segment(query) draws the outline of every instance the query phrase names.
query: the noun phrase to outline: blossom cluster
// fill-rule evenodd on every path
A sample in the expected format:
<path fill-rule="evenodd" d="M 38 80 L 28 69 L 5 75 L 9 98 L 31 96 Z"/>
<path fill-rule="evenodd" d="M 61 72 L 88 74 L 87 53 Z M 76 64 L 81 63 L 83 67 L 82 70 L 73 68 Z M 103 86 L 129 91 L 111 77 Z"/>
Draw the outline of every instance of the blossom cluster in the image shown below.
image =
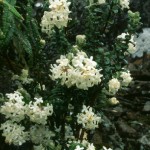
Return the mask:
<path fill-rule="evenodd" d="M 110 80 L 109 83 L 109 92 L 113 94 L 115 94 L 120 88 L 120 83 L 117 78 L 114 78 Z"/>
<path fill-rule="evenodd" d="M 1 110 L 0 112 L 6 116 L 4 117 L 11 119 L 12 121 L 19 122 L 24 119 L 25 115 L 29 116 L 30 120 L 33 122 L 40 124 L 46 124 L 47 117 L 52 115 L 53 111 L 53 106 L 47 103 L 47 106 L 43 106 L 41 105 L 43 102 L 42 98 L 34 98 L 35 100 L 35 102 L 32 102 L 32 101 L 28 104 L 25 105 L 25 102 L 23 101 L 23 97 L 20 92 L 16 91 L 14 93 L 6 94 L 9 100 L 7 103 L 6 101 L 2 107 L 1 105 Z"/>
<path fill-rule="evenodd" d="M 6 101 L 2 107 L 1 105 L 1 108 L 0 113 L 4 114 L 7 119 L 11 119 L 12 121 L 19 122 L 24 119 L 26 110 L 25 102 L 23 101 L 23 97 L 20 92 L 16 91 L 14 93 L 6 94 L 6 95 L 9 100 L 7 103 Z"/>
<path fill-rule="evenodd" d="M 129 71 L 125 72 L 121 72 L 120 78 L 121 77 L 123 79 L 122 82 L 122 86 L 128 86 L 129 84 L 132 80 L 132 79 L 131 75 Z"/>
<path fill-rule="evenodd" d="M 134 41 L 134 37 L 132 34 L 128 44 L 128 51 L 131 55 L 132 54 L 136 52 L 136 42 Z M 125 39 L 127 35 L 130 35 L 127 33 L 123 33 L 116 38 L 120 38 L 124 40 Z"/>
<path fill-rule="evenodd" d="M 103 150 L 113 150 L 111 148 L 107 148 L 104 146 L 103 145 Z"/>
<path fill-rule="evenodd" d="M 123 10 L 125 8 L 129 9 L 130 0 L 120 0 L 120 4 Z"/>
<path fill-rule="evenodd" d="M 9 120 L 5 122 L 6 123 L 1 124 L 0 130 L 4 130 L 3 131 L 2 135 L 6 138 L 5 141 L 6 143 L 10 144 L 14 143 L 13 144 L 18 146 L 19 144 L 19 146 L 26 142 L 28 139 L 29 141 L 29 132 L 25 132 L 24 129 L 25 131 L 25 127 L 17 124 L 18 123 L 13 123 L 13 122 Z"/>
<path fill-rule="evenodd" d="M 41 22 L 42 32 L 44 32 L 48 34 L 51 34 L 53 26 L 57 26 L 57 28 L 66 27 L 69 19 L 70 19 L 69 16 L 69 12 L 70 14 L 69 8 L 70 2 L 67 2 L 67 0 L 49 0 L 50 6 L 49 4 L 50 11 L 45 11 Z"/>
<path fill-rule="evenodd" d="M 78 113 L 77 118 L 77 120 L 78 124 L 82 124 L 83 128 L 87 129 L 88 130 L 92 130 L 99 127 L 98 126 L 98 125 L 101 121 L 101 117 L 96 115 L 92 110 L 92 107 L 88 106 L 87 108 L 84 104 L 83 106 L 83 108 L 81 112 L 82 113 Z"/>
<path fill-rule="evenodd" d="M 31 101 L 27 107 L 27 114 L 30 118 L 31 121 L 36 123 L 45 125 L 47 122 L 47 117 L 52 115 L 53 111 L 53 107 L 51 104 L 50 106 L 48 102 L 47 105 L 47 106 L 42 107 L 42 105 L 41 105 L 43 102 L 42 98 L 33 98 L 37 101 L 33 102 Z"/>
<path fill-rule="evenodd" d="M 39 139 L 40 137 L 44 140 L 44 139 L 50 142 L 50 137 L 52 134 L 48 129 L 47 127 L 43 128 L 42 127 L 44 125 L 47 123 L 47 117 L 52 115 L 53 111 L 53 106 L 47 103 L 47 106 L 43 106 L 41 105 L 43 102 L 42 98 L 35 98 L 35 102 L 32 102 L 32 100 L 29 104 L 25 104 L 25 103 L 23 100 L 24 97 L 22 95 L 19 91 L 15 91 L 14 93 L 6 94 L 8 101 L 4 103 L 5 104 L 1 106 L 0 114 L 1 113 L 6 116 L 5 117 L 5 118 L 10 120 L 8 120 L 2 124 L 1 125 L 0 130 L 3 130 L 3 134 L 1 134 L 5 137 L 5 141 L 10 144 L 19 145 L 21 145 L 30 139 L 33 143 L 38 144 L 40 144 L 42 140 L 38 142 L 36 142 L 35 137 L 39 134 L 37 133 L 41 134 L 36 138 Z M 25 127 L 20 124 L 19 123 L 27 117 L 24 116 L 28 116 L 29 119 L 30 117 L 30 121 L 38 124 L 39 127 L 35 126 L 32 126 L 30 131 L 25 131 Z M 45 144 L 43 141 L 42 145 L 43 143 Z"/>
<path fill-rule="evenodd" d="M 20 76 L 16 75 L 15 74 L 12 78 L 12 80 L 17 80 L 21 82 L 23 84 L 29 84 L 34 80 L 31 78 L 29 78 L 29 71 L 26 69 L 22 69 L 21 74 Z"/>
<path fill-rule="evenodd" d="M 121 73 L 120 71 L 119 79 L 115 78 L 112 78 L 111 81 L 110 79 L 108 84 L 109 88 L 109 93 L 111 94 L 115 94 L 121 87 L 125 87 L 129 85 L 132 80 L 132 79 L 131 75 L 129 71 L 122 71 Z"/>
<path fill-rule="evenodd" d="M 45 150 L 45 147 L 41 144 L 39 145 L 34 146 L 34 150 Z"/>
<path fill-rule="evenodd" d="M 108 100 L 108 101 L 110 105 L 115 105 L 119 104 L 119 101 L 114 97 L 113 97 Z"/>
<path fill-rule="evenodd" d="M 71 141 L 69 141 L 69 146 L 70 148 L 72 144 L 76 144 L 76 146 L 74 150 L 85 150 L 83 149 L 90 150 L 95 150 L 96 149 L 94 145 L 92 144 L 94 143 L 89 143 L 88 141 L 84 139 L 85 140 L 80 141 L 82 140 L 79 140 L 75 141 L 77 140 Z"/>
<path fill-rule="evenodd" d="M 83 51 L 78 51 L 75 56 L 73 53 L 69 53 L 67 56 L 63 55 L 61 55 L 60 59 L 56 60 L 57 64 L 51 65 L 51 70 L 52 74 L 51 76 L 52 80 L 60 79 L 61 81 L 61 85 L 66 85 L 68 88 L 74 86 L 74 84 L 77 88 L 81 89 L 86 90 L 90 87 L 97 85 L 101 82 L 101 79 L 102 75 L 100 74 L 100 70 L 96 69 L 96 67 L 97 63 L 94 61 L 92 55 L 89 59 L 87 56 Z"/>
<path fill-rule="evenodd" d="M 50 131 L 48 127 L 49 126 L 39 125 L 35 124 L 37 125 L 31 126 L 30 131 L 30 135 L 31 141 L 35 144 L 42 144 L 44 146 L 49 146 L 47 145 L 51 146 L 49 145 L 53 146 L 52 136 L 53 137 L 56 135 L 51 131 Z"/>
<path fill-rule="evenodd" d="M 75 137 L 73 133 L 72 128 L 70 127 L 71 126 L 66 124 L 65 127 L 65 137 L 66 141 L 68 139 L 75 139 Z"/>
<path fill-rule="evenodd" d="M 98 0 L 97 2 L 98 4 L 102 4 L 106 2 L 105 0 Z M 94 2 L 94 0 L 89 0 L 89 5 L 92 5 Z"/>

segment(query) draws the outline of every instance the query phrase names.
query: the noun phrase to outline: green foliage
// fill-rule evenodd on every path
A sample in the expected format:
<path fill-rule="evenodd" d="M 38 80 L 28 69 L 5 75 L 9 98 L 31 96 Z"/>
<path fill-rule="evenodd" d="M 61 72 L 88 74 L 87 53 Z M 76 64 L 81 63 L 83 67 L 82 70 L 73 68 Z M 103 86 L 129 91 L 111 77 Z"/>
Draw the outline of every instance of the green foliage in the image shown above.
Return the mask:
<path fill-rule="evenodd" d="M 14 16 L 10 10 L 9 11 L 9 7 L 3 7 L 2 22 L 2 26 L 1 33 L 3 37 L 1 38 L 0 43 L 0 47 L 2 47 L 10 43 L 10 41 L 13 36 L 13 34 L 15 30 L 14 28 L 15 28 Z M 9 1 L 10 5 L 14 6 L 16 2 L 15 0 L 9 0 L 8 3 Z"/>
<path fill-rule="evenodd" d="M 17 18 L 22 19 L 24 18 L 20 15 L 20 14 L 12 5 L 8 3 L 9 1 L 8 2 L 5 0 L 3 0 L 2 3 L 3 4 L 7 7 L 8 10 L 14 14 Z M 14 2 L 15 2 L 15 1 L 14 0 Z"/>
<path fill-rule="evenodd" d="M 116 37 L 121 33 L 127 28 L 127 12 L 121 9 L 118 3 L 118 1 L 109 1 L 108 3 L 97 5 L 96 4 L 91 6 L 92 7 L 86 7 L 86 24 L 85 29 L 86 27 L 85 33 L 87 41 L 87 45 L 84 49 L 91 55 L 93 55 L 96 61 L 102 68 L 102 72 L 104 75 L 105 79 L 105 83 L 107 83 L 113 73 L 121 69 L 124 65 L 125 64 L 124 59 L 125 58 L 124 54 L 123 54 L 127 47 L 127 45 L 122 43 L 123 42 L 117 42 Z"/>
<path fill-rule="evenodd" d="M 128 11 L 128 24 L 129 22 L 128 26 L 128 30 L 132 33 L 134 33 L 140 28 L 141 24 L 140 22 L 141 18 L 139 12 L 136 12 Z"/>

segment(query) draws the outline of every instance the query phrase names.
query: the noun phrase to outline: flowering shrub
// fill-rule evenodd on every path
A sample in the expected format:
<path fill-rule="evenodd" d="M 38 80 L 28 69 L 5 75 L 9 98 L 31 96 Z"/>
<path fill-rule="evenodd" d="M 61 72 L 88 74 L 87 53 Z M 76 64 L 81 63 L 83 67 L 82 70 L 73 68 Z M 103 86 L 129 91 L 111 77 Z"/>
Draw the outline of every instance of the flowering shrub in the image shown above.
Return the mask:
<path fill-rule="evenodd" d="M 3 92 L 3 97 L 0 103 L 1 107 L 0 112 L 2 119 L 0 128 L 3 142 L 17 149 L 21 148 L 31 150 L 101 150 L 122 149 L 117 145 L 113 145 L 112 138 L 106 142 L 108 143 L 96 145 L 92 139 L 95 129 L 101 128 L 101 126 L 104 122 L 104 118 L 103 108 L 112 106 L 119 105 L 119 100 L 116 94 L 123 88 L 129 85 L 132 80 L 130 72 L 126 69 L 122 69 L 126 63 L 127 54 L 131 54 L 135 50 L 136 44 L 133 37 L 140 24 L 140 17 L 138 13 L 130 11 L 129 0 L 85 0 L 81 1 L 71 0 L 59 0 L 39 1 L 35 3 L 33 0 L 21 1 L 10 1 L 4 0 L 0 2 L 0 19 L 0 26 L 3 26 L 0 30 L 0 49 L 4 49 L 0 53 L 2 57 L 2 65 L 4 65 L 12 76 L 11 84 L 9 92 Z M 105 144 L 112 148 L 105 148 Z"/>

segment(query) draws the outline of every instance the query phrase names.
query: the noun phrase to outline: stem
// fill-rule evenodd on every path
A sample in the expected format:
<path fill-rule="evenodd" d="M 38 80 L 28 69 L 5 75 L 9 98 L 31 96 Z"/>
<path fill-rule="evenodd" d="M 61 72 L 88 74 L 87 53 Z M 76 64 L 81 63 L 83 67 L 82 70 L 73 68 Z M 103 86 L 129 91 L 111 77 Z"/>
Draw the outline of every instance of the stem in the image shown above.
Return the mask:
<path fill-rule="evenodd" d="M 82 127 L 81 132 L 79 135 L 79 140 L 82 141 L 83 139 L 84 134 L 85 132 L 85 128 L 84 130 Z M 80 132 L 80 131 L 79 130 L 79 132 Z"/>
<path fill-rule="evenodd" d="M 89 106 L 93 107 L 94 104 L 102 88 L 100 84 L 96 89 L 94 93 L 92 93 L 92 96 L 89 103 Z"/>
<path fill-rule="evenodd" d="M 105 33 L 106 27 L 107 29 L 108 22 L 111 16 L 111 13 L 113 5 L 113 0 L 110 5 L 110 9 L 107 19 L 106 24 L 105 24 L 103 33 Z"/>

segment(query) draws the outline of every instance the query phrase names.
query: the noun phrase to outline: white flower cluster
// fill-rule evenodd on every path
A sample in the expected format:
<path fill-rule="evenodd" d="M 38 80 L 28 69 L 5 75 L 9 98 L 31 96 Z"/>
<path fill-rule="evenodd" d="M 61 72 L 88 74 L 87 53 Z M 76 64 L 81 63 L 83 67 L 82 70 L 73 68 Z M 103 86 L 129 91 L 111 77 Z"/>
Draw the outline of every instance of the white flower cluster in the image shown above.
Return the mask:
<path fill-rule="evenodd" d="M 88 144 L 87 150 L 95 150 L 96 149 L 94 145 L 93 146 L 93 142 L 92 144 Z"/>
<path fill-rule="evenodd" d="M 120 78 L 121 77 L 123 79 L 122 82 L 122 86 L 128 86 L 129 84 L 132 80 L 132 79 L 131 75 L 129 71 L 125 72 L 121 72 Z"/>
<path fill-rule="evenodd" d="M 128 44 L 128 51 L 131 55 L 132 54 L 136 52 L 136 42 L 134 40 L 134 36 L 132 35 L 130 40 Z M 126 33 L 123 33 L 116 38 L 120 38 L 125 39 L 125 36 L 130 34 Z"/>
<path fill-rule="evenodd" d="M 120 4 L 123 10 L 125 8 L 129 9 L 130 0 L 120 0 Z"/>
<path fill-rule="evenodd" d="M 90 130 L 92 130 L 99 127 L 98 126 L 98 125 L 101 121 L 101 117 L 97 116 L 92 110 L 92 107 L 88 106 L 87 108 L 84 104 L 83 107 L 83 108 L 81 112 L 82 113 L 78 113 L 77 118 L 77 120 L 78 124 L 82 124 L 83 128 Z"/>
<path fill-rule="evenodd" d="M 132 77 L 131 76 L 130 71 L 126 70 L 126 71 L 119 72 L 118 80 L 117 78 L 111 78 L 113 79 L 109 80 L 108 84 L 109 88 L 109 94 L 114 94 L 112 95 L 116 94 L 117 91 L 122 87 L 127 87 L 130 83 L 132 81 Z M 110 99 L 109 98 L 109 103 L 111 104 L 115 104 L 120 103 L 114 98 Z"/>
<path fill-rule="evenodd" d="M 102 4 L 106 2 L 105 0 L 98 0 L 98 4 Z"/>
<path fill-rule="evenodd" d="M 73 133 L 72 128 L 71 129 L 70 125 L 65 125 L 65 138 L 66 140 L 71 139 L 75 139 L 75 137 Z"/>
<path fill-rule="evenodd" d="M 42 19 L 41 23 L 42 31 L 43 32 L 47 33 L 48 35 L 51 34 L 52 30 L 52 29 L 54 26 L 54 25 L 58 27 L 59 28 L 68 26 L 67 25 L 68 21 L 70 18 L 68 17 L 70 12 L 69 9 L 70 2 L 67 2 L 67 0 L 49 0 L 50 6 L 48 7 L 52 10 L 48 11 L 45 11 L 43 16 Z"/>
<path fill-rule="evenodd" d="M 1 125 L 0 131 L 1 130 L 3 130 L 3 134 L 1 135 L 5 136 L 6 140 L 5 141 L 10 144 L 19 145 L 21 145 L 28 140 L 29 137 L 31 136 L 34 142 L 33 134 L 34 133 L 35 135 L 41 134 L 45 135 L 43 137 L 40 135 L 37 138 L 41 140 L 40 137 L 44 140 L 48 139 L 49 143 L 50 141 L 48 136 L 52 135 L 48 129 L 47 127 L 41 129 L 41 128 L 32 127 L 32 129 L 29 134 L 29 132 L 24 132 L 25 128 L 26 127 L 16 124 L 18 123 L 24 119 L 25 119 L 25 115 L 29 117 L 31 121 L 38 124 L 45 125 L 47 122 L 47 117 L 52 115 L 53 111 L 53 106 L 47 103 L 47 106 L 43 106 L 41 105 L 43 102 L 42 98 L 35 98 L 35 102 L 32 102 L 32 101 L 28 104 L 25 105 L 25 101 L 24 103 L 23 99 L 24 98 L 20 92 L 16 91 L 14 93 L 6 94 L 6 95 L 9 100 L 10 101 L 3 103 L 5 104 L 1 106 L 0 114 L 1 113 L 5 115 L 5 118 L 10 119 Z M 40 144 L 40 142 L 38 143 L 35 142 L 36 144 Z M 36 133 L 35 131 L 36 128 Z"/>
<path fill-rule="evenodd" d="M 76 85 L 77 88 L 86 90 L 90 87 L 97 85 L 101 82 L 101 79 L 102 75 L 100 74 L 100 70 L 96 69 L 96 67 L 97 63 L 94 61 L 92 55 L 89 59 L 85 53 L 81 51 L 78 51 L 75 56 L 73 53 L 68 54 L 67 56 L 61 55 L 60 59 L 56 60 L 57 64 L 51 65 L 51 70 L 52 74 L 51 76 L 52 80 L 60 79 L 61 81 L 61 85 L 66 85 L 68 88 L 72 86 Z"/>
<path fill-rule="evenodd" d="M 25 103 L 22 101 L 23 97 L 20 92 L 16 91 L 15 92 L 10 94 L 6 94 L 6 95 L 9 100 L 7 103 L 6 101 L 2 107 L 1 105 L 1 108 L 0 113 L 4 114 L 7 119 L 11 119 L 12 121 L 19 122 L 24 119 L 25 115 L 26 109 Z"/>
<path fill-rule="evenodd" d="M 69 146 L 73 144 L 78 144 L 75 149 L 76 150 L 84 149 L 89 150 L 95 150 L 96 149 L 94 145 L 92 144 L 94 143 L 90 143 L 86 140 L 84 138 L 81 142 L 81 140 L 75 141 L 77 140 L 71 141 L 69 141 Z"/>
<path fill-rule="evenodd" d="M 98 5 L 99 4 L 102 4 L 106 2 L 105 0 L 97 0 Z M 91 5 L 95 3 L 94 0 L 89 0 L 89 5 Z"/>
<path fill-rule="evenodd" d="M 1 108 L 0 113 L 4 114 L 7 119 L 11 119 L 12 121 L 19 122 L 24 119 L 25 115 L 29 116 L 30 120 L 33 122 L 40 124 L 46 124 L 47 118 L 47 117 L 52 115 L 53 111 L 53 106 L 48 104 L 47 102 L 47 106 L 43 106 L 41 105 L 43 102 L 42 98 L 35 98 L 35 102 L 30 101 L 30 103 L 25 105 L 25 102 L 23 101 L 23 97 L 20 92 L 16 91 L 15 92 L 10 94 L 6 94 L 7 98 L 8 96 L 9 101 L 4 103 L 3 107 L 2 105 Z"/>
<path fill-rule="evenodd" d="M 51 104 L 50 106 L 48 102 L 46 107 L 45 105 L 44 107 L 41 105 L 43 102 L 42 98 L 34 98 L 35 100 L 35 102 L 33 102 L 31 101 L 27 107 L 27 114 L 32 122 L 45 125 L 47 122 L 47 117 L 52 115 L 53 111 L 53 107 Z"/>
<path fill-rule="evenodd" d="M 45 146 L 44 148 L 42 144 L 41 144 L 37 146 L 34 146 L 34 150 L 45 150 Z"/>
<path fill-rule="evenodd" d="M 86 42 L 86 36 L 84 35 L 77 35 L 76 38 L 76 44 L 79 46 L 81 46 L 85 44 Z"/>
<path fill-rule="evenodd" d="M 108 101 L 110 105 L 115 105 L 119 104 L 119 101 L 114 97 L 113 97 L 108 100 Z"/>
<path fill-rule="evenodd" d="M 55 135 L 52 131 L 51 132 L 47 126 L 39 125 L 35 125 L 31 127 L 30 130 L 30 135 L 31 141 L 35 144 L 42 144 L 44 146 L 53 145 L 53 142 L 51 138 L 55 136 Z"/>
<path fill-rule="evenodd" d="M 84 150 L 84 147 L 82 147 L 78 145 L 77 145 L 75 149 L 73 150 Z"/>
<path fill-rule="evenodd" d="M 13 123 L 13 122 L 9 120 L 5 122 L 6 123 L 1 124 L 1 126 L 0 130 L 4 130 L 3 131 L 2 135 L 5 137 L 5 142 L 9 144 L 13 144 L 12 143 L 15 145 L 19 146 L 26 142 L 28 139 L 29 141 L 29 133 L 24 131 L 26 129 L 22 126 L 17 124 L 18 123 Z"/>
<path fill-rule="evenodd" d="M 16 75 L 15 74 L 12 78 L 12 80 L 17 80 L 21 81 L 22 84 L 30 84 L 33 80 L 33 79 L 28 77 L 29 75 L 29 73 L 27 69 L 22 69 L 22 72 L 20 76 Z"/>
<path fill-rule="evenodd" d="M 102 150 L 113 150 L 110 148 L 106 148 L 104 145 Z"/>
<path fill-rule="evenodd" d="M 114 94 L 118 91 L 120 87 L 120 83 L 118 79 L 116 78 L 114 78 L 110 80 L 108 84 L 109 88 L 109 92 L 113 94 Z"/>

